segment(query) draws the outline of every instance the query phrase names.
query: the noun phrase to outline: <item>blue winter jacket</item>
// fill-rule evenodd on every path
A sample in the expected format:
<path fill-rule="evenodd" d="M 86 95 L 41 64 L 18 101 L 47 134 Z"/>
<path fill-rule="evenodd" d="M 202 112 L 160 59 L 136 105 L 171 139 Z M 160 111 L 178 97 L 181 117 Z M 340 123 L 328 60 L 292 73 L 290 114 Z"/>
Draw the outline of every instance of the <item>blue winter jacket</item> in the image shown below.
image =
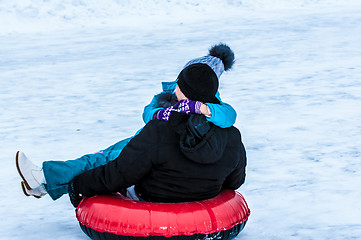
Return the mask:
<path fill-rule="evenodd" d="M 208 121 L 222 128 L 227 128 L 233 126 L 236 120 L 237 115 L 236 112 L 232 106 L 228 104 L 221 101 L 219 92 L 217 92 L 216 97 L 220 100 L 220 104 L 204 103 L 208 106 L 211 113 L 211 117 L 207 117 Z M 157 100 L 154 97 L 149 105 L 145 106 L 143 114 L 143 121 L 146 123 L 153 119 L 154 114 L 162 108 L 156 108 Z M 177 80 L 169 82 L 162 82 L 162 86 L 163 92 L 168 93 L 172 93 L 175 91 L 177 84 Z"/>

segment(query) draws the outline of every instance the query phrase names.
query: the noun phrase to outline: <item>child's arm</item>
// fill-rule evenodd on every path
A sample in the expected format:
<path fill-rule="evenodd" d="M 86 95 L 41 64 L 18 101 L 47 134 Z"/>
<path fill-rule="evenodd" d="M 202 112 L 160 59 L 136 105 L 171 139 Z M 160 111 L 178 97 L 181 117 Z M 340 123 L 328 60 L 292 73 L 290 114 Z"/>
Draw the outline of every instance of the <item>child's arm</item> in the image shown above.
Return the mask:
<path fill-rule="evenodd" d="M 159 94 L 154 96 L 150 104 L 149 104 L 144 108 L 143 115 L 142 115 L 144 123 L 146 124 L 151 120 L 152 120 L 155 113 L 161 109 L 168 107 L 176 103 L 177 102 L 171 103 L 170 102 L 175 101 L 176 101 L 176 97 L 174 95 L 174 98 L 170 98 L 169 94 L 173 94 L 177 84 L 175 79 L 175 81 L 167 82 L 162 82 L 162 89 L 163 91 Z M 166 105 L 165 102 L 166 102 L 169 101 L 170 104 L 169 106 L 159 106 L 162 105 Z M 162 96 L 160 97 L 163 93 L 163 98 Z M 164 99 L 164 95 L 166 95 L 165 97 Z M 161 104 L 159 103 L 161 100 Z"/>
<path fill-rule="evenodd" d="M 147 123 L 151 120 L 152 120 L 154 116 L 159 110 L 168 108 L 176 104 L 177 102 L 177 97 L 173 93 L 166 91 L 164 91 L 159 94 L 155 95 L 152 100 L 151 103 L 146 106 L 145 107 L 143 113 L 143 119 L 145 123 Z"/>
<path fill-rule="evenodd" d="M 154 96 L 150 104 L 146 105 L 144 108 L 143 114 L 142 115 L 144 123 L 146 124 L 153 119 L 154 114 L 162 108 L 156 107 L 157 102 L 157 98 L 155 97 Z"/>
<path fill-rule="evenodd" d="M 211 114 L 209 116 L 207 109 L 203 109 L 202 113 L 207 116 L 207 120 L 220 127 L 223 128 L 231 127 L 236 121 L 237 114 L 233 107 L 230 105 L 221 101 L 219 92 L 217 92 L 216 96 L 220 101 L 222 103 L 218 104 L 207 103 L 205 104 L 209 109 Z M 157 94 L 152 100 L 151 103 L 145 106 L 142 117 L 144 122 L 147 123 L 153 119 L 154 114 L 163 107 L 159 107 L 159 98 Z M 163 92 L 168 94 L 173 93 L 176 87 L 176 80 L 171 82 L 162 82 L 162 86 Z"/>
<path fill-rule="evenodd" d="M 207 105 L 210 111 L 211 115 L 210 117 L 207 117 L 207 120 L 218 126 L 222 128 L 226 128 L 230 127 L 234 124 L 236 120 L 237 114 L 233 107 L 226 103 L 222 102 L 219 104 L 206 103 L 205 105 Z"/>
<path fill-rule="evenodd" d="M 220 127 L 223 128 L 231 127 L 235 122 L 236 120 L 237 114 L 233 107 L 230 105 L 226 103 L 222 102 L 219 103 L 221 104 L 216 104 L 208 103 L 204 104 L 209 108 L 207 109 L 201 112 L 207 116 L 207 120 Z M 157 107 L 158 105 L 158 100 L 159 100 L 156 96 L 152 99 L 151 103 L 146 106 L 145 107 L 143 113 L 143 121 L 146 123 L 153 119 L 154 114 L 162 108 Z M 209 109 L 210 114 L 208 114 L 208 109 Z"/>
<path fill-rule="evenodd" d="M 216 95 L 217 99 L 221 102 L 218 104 L 209 103 L 205 103 L 205 104 L 208 108 L 209 111 L 205 110 L 202 111 L 203 114 L 207 116 L 207 120 L 218 126 L 222 128 L 227 128 L 233 126 L 236 120 L 237 114 L 234 108 L 229 104 L 222 102 L 220 96 L 219 92 L 217 92 Z M 210 114 L 205 114 L 206 112 L 210 112 Z"/>

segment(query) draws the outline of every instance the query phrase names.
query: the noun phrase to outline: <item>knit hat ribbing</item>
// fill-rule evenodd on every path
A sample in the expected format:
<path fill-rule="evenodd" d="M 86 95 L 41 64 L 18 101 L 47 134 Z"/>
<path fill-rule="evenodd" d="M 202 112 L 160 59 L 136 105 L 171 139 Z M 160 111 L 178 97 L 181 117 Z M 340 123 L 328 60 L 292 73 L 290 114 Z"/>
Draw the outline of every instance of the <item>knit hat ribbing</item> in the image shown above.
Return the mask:
<path fill-rule="evenodd" d="M 183 94 L 188 98 L 192 100 L 200 101 L 204 103 L 220 103 L 218 99 L 215 96 L 218 90 L 219 83 L 217 77 L 215 73 L 207 64 L 200 63 L 196 63 L 190 65 L 181 71 L 178 77 L 177 83 Z"/>

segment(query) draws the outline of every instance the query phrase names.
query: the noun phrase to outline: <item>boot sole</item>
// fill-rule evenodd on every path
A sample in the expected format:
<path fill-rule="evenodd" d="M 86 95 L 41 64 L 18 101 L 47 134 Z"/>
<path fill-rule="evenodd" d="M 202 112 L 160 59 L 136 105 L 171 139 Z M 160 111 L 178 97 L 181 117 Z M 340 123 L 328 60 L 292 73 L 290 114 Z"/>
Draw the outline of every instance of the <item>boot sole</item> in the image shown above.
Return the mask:
<path fill-rule="evenodd" d="M 22 189 L 24 194 L 27 196 L 32 196 L 38 199 L 42 197 L 35 195 L 30 195 L 26 192 L 27 186 L 26 188 L 25 182 L 22 181 L 21 184 Z"/>
<path fill-rule="evenodd" d="M 26 187 L 23 181 L 22 180 L 21 185 L 23 192 L 26 196 L 30 196 L 26 191 Z"/>
<path fill-rule="evenodd" d="M 19 156 L 19 150 L 16 154 L 16 164 L 17 170 L 19 174 L 23 180 L 22 185 L 23 187 L 23 183 L 27 189 L 30 190 L 32 189 L 28 183 L 27 182 L 20 169 L 18 160 Z"/>

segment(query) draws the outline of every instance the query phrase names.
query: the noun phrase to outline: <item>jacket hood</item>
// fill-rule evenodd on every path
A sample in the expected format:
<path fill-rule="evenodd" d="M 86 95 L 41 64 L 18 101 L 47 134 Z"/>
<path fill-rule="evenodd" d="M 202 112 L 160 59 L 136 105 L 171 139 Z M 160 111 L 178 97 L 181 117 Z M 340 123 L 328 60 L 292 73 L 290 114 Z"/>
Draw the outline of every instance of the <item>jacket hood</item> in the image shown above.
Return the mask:
<path fill-rule="evenodd" d="M 169 121 L 173 128 L 180 136 L 180 149 L 187 158 L 195 162 L 203 164 L 210 164 L 218 161 L 222 156 L 227 144 L 228 136 L 227 131 L 223 131 L 218 127 L 208 122 L 204 115 L 179 113 L 180 112 L 172 112 Z"/>

